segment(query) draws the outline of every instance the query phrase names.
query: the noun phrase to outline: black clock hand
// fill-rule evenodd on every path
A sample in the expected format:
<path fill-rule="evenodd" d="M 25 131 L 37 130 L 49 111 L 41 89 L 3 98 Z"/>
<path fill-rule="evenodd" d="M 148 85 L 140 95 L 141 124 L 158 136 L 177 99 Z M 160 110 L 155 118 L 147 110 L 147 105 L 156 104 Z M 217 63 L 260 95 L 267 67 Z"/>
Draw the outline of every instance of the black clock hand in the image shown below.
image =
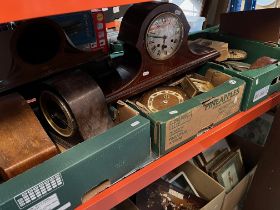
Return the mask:
<path fill-rule="evenodd" d="M 160 36 L 152 35 L 148 35 L 149 37 L 156 38 L 160 38 L 164 39 L 166 37 L 164 36 Z"/>
<path fill-rule="evenodd" d="M 163 50 L 168 47 L 167 46 L 165 43 L 167 38 L 167 36 L 164 36 L 163 41 L 162 50 Z"/>

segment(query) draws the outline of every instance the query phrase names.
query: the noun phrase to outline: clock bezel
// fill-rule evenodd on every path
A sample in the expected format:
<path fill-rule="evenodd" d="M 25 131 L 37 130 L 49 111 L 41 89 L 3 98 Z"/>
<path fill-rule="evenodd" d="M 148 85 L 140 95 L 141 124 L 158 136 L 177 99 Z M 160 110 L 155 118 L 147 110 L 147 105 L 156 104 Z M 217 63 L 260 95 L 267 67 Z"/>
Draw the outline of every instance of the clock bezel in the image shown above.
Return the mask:
<path fill-rule="evenodd" d="M 153 59 L 159 61 L 165 61 L 171 58 L 177 53 L 181 46 L 183 42 L 184 35 L 184 26 L 180 17 L 177 15 L 171 12 L 163 12 L 161 13 L 156 15 L 150 22 L 146 30 L 145 37 L 145 44 L 146 50 L 149 56 Z M 154 57 L 152 53 L 150 51 L 148 47 L 148 32 L 149 32 L 151 27 L 158 18 L 167 14 L 168 14 L 176 18 L 177 19 L 180 26 L 181 32 L 180 30 L 181 35 L 180 38 L 179 43 L 174 51 L 169 55 L 163 59 L 158 58 Z"/>

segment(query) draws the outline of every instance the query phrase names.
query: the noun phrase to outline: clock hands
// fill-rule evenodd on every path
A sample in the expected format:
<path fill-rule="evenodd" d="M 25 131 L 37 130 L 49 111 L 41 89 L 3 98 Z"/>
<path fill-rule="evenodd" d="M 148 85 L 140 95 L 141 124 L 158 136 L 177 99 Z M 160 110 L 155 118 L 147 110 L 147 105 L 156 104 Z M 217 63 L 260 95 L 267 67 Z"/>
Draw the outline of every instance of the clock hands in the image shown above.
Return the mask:
<path fill-rule="evenodd" d="M 167 38 L 167 36 L 165 34 L 164 36 L 152 35 L 148 34 L 149 37 L 156 38 L 160 38 L 166 40 Z"/>
<path fill-rule="evenodd" d="M 168 47 L 165 43 L 166 43 L 166 39 L 168 38 L 166 35 L 162 36 L 148 34 L 148 36 L 154 38 L 158 38 L 163 39 L 163 44 L 161 46 L 161 50 L 164 51 L 164 49 Z M 158 51 L 158 55 L 162 54 L 161 53 L 161 51 Z M 160 47 L 159 43 L 158 46 L 159 47 Z M 154 50 L 155 52 L 155 49 Z"/>

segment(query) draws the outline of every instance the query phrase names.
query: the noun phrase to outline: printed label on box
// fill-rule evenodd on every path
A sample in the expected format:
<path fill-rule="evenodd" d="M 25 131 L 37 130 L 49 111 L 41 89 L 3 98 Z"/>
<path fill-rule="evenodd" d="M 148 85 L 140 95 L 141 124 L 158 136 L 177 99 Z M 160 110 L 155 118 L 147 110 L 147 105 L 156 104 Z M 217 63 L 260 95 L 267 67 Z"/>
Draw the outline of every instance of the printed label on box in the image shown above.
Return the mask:
<path fill-rule="evenodd" d="M 40 199 L 55 190 L 64 185 L 62 177 L 60 173 L 58 173 L 47 179 L 32 187 L 20 194 L 14 197 L 14 199 L 19 208 L 22 209 Z"/>
<path fill-rule="evenodd" d="M 29 208 L 27 209 L 29 210 L 52 210 L 60 205 L 59 198 L 58 200 L 57 194 L 53 194 L 42 201 L 33 206 Z"/>
<path fill-rule="evenodd" d="M 192 119 L 193 115 L 193 110 L 191 110 L 173 119 L 168 121 L 166 124 L 166 135 L 165 146 L 165 150 L 167 150 L 180 143 L 184 141 L 193 135 L 195 135 L 196 131 L 190 127 L 190 121 L 192 124 L 195 123 Z"/>
<path fill-rule="evenodd" d="M 266 94 L 268 94 L 270 85 L 267 86 L 257 91 L 256 92 L 254 97 L 253 102 L 255 102 L 264 97 L 268 95 Z"/>

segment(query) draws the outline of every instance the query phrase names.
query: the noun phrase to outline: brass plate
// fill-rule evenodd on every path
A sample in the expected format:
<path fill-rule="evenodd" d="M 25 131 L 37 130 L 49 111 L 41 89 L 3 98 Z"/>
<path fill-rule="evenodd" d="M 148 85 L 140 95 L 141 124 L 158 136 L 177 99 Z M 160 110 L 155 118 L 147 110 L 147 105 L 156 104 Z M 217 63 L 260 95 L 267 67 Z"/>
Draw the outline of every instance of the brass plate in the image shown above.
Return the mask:
<path fill-rule="evenodd" d="M 139 101 L 142 104 L 150 111 L 154 113 L 162 110 L 167 109 L 183 102 L 188 99 L 186 93 L 179 88 L 177 87 L 159 87 L 149 92 L 145 93 Z"/>

